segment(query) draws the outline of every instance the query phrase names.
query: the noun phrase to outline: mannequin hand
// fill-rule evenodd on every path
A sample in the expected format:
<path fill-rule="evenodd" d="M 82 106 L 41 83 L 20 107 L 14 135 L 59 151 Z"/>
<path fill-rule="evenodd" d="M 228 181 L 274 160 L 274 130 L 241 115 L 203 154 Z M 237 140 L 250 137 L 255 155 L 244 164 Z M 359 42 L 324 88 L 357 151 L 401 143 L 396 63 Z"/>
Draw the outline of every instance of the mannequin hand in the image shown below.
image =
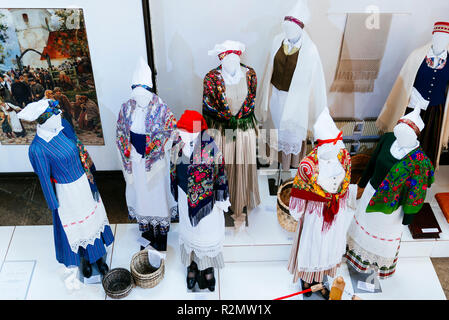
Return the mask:
<path fill-rule="evenodd" d="M 357 196 L 356 198 L 357 200 L 361 198 L 365 188 L 357 187 Z"/>

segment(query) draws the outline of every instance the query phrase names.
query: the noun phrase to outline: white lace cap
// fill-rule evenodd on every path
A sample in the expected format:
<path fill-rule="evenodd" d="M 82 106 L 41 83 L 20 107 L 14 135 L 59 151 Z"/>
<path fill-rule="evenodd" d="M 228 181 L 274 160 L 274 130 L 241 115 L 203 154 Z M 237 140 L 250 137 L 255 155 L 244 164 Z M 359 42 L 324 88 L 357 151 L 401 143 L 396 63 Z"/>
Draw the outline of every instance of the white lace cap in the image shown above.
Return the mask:
<path fill-rule="evenodd" d="M 220 44 L 216 44 L 214 48 L 213 49 L 208 51 L 208 56 L 218 55 L 226 51 L 231 50 L 241 51 L 243 53 L 245 50 L 245 45 L 239 41 L 227 40 Z"/>
<path fill-rule="evenodd" d="M 17 114 L 18 118 L 27 121 L 31 121 L 29 122 L 36 120 L 49 106 L 49 99 L 43 99 L 36 102 L 33 102 L 29 104 L 22 110 Z"/>

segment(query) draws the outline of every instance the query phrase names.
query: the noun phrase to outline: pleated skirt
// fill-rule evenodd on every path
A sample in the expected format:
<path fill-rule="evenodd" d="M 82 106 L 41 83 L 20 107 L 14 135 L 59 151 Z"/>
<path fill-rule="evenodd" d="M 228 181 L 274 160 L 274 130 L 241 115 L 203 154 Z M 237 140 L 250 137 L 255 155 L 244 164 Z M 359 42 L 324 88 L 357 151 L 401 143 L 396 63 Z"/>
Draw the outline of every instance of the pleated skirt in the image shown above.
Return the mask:
<path fill-rule="evenodd" d="M 244 221 L 245 217 L 243 212 L 245 207 L 248 212 L 260 204 L 260 198 L 257 171 L 256 152 L 257 135 L 254 128 L 250 128 L 246 130 L 236 129 L 234 132 L 234 139 L 231 134 L 226 140 L 225 131 L 209 130 L 209 133 L 215 141 L 215 142 L 222 152 L 224 157 L 226 173 L 228 178 L 229 191 L 230 195 L 231 208 L 234 220 L 240 220 Z"/>

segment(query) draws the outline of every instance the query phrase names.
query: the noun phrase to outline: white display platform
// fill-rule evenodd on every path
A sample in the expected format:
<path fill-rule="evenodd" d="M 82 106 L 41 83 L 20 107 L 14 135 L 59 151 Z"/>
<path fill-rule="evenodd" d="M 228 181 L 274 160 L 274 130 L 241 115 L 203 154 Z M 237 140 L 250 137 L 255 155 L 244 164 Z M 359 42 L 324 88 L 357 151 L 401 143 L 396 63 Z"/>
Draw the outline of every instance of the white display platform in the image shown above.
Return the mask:
<path fill-rule="evenodd" d="M 425 202 L 429 202 L 442 231 L 439 239 L 413 239 L 411 234 L 407 226 L 403 226 L 403 233 L 399 257 L 449 257 L 449 224 L 446 220 L 435 198 L 435 193 L 445 192 L 449 192 L 449 166 L 441 166 L 435 176 L 435 182 L 427 194 Z M 272 224 L 271 220 L 276 220 L 276 196 L 269 196 L 268 187 L 266 181 L 268 174 L 271 177 L 276 174 L 276 170 L 265 169 L 259 171 L 259 182 L 262 200 L 262 205 L 254 211 L 264 211 L 260 214 L 249 215 L 249 227 L 247 232 L 251 234 L 264 233 L 270 233 L 270 242 L 278 243 L 278 247 L 272 251 L 281 250 L 286 245 L 291 244 L 293 234 L 286 232 L 278 225 L 278 228 L 263 231 L 258 229 Z M 291 170 L 291 176 L 294 176 L 296 170 Z M 265 240 L 260 240 L 263 242 L 257 242 L 258 245 L 263 244 Z M 265 219 L 265 224 L 258 220 Z"/>
<path fill-rule="evenodd" d="M 294 234 L 288 232 L 281 228 L 277 221 L 276 210 L 276 197 L 269 195 L 267 179 L 269 171 L 261 171 L 259 177 L 262 204 L 248 215 L 249 225 L 242 233 L 234 234 L 233 228 L 226 228 L 226 238 L 223 251 L 226 266 L 223 270 L 216 270 L 217 283 L 215 292 L 211 293 L 206 290 L 193 293 L 186 290 L 186 268 L 181 264 L 178 241 L 178 224 L 172 224 L 168 239 L 168 246 L 165 277 L 159 285 L 152 289 L 135 288 L 126 299 L 178 299 L 195 300 L 218 299 L 261 299 L 270 300 L 300 291 L 300 283 L 292 284 L 292 277 L 287 270 L 287 263 Z M 449 191 L 449 167 L 442 167 L 437 174 L 437 182 L 429 192 L 428 200 L 432 206 L 442 229 L 441 240 L 414 240 L 405 226 L 398 265 L 395 275 L 388 279 L 380 281 L 382 292 L 357 294 L 364 299 L 446 299 L 445 295 L 429 257 L 449 257 L 449 226 L 445 220 L 433 196 L 436 192 Z M 101 285 L 83 285 L 77 290 L 67 288 L 64 283 L 65 278 L 64 267 L 55 260 L 52 226 L 19 226 L 17 227 L 0 227 L 0 273 L 5 261 L 36 261 L 34 269 L 27 293 L 26 299 L 107 299 Z M 131 257 L 141 247 L 137 241 L 140 235 L 137 224 L 119 224 L 111 226 L 115 236 L 115 242 L 108 249 L 107 262 L 111 268 L 122 267 L 129 269 Z M 345 278 L 347 291 L 352 293 L 352 285 L 346 264 L 342 264 L 337 273 Z M 289 299 L 302 300 L 302 296 L 296 296 Z M 350 295 L 344 295 L 342 299 L 349 299 Z M 2 295 L 0 290 L 0 299 L 8 297 Z"/>

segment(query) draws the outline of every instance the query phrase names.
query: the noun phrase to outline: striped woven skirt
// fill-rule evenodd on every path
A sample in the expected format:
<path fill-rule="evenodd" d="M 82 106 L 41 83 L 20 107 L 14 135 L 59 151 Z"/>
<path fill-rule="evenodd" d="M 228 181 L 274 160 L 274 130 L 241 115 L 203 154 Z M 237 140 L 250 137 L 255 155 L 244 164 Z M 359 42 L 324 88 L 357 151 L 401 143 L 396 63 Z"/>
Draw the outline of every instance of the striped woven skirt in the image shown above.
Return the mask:
<path fill-rule="evenodd" d="M 257 137 L 255 128 L 249 128 L 245 130 L 239 129 L 234 130 L 235 137 L 226 138 L 226 131 L 212 130 L 207 131 L 213 138 L 224 156 L 226 173 L 228 178 L 229 191 L 230 195 L 231 209 L 233 212 L 232 218 L 237 229 L 245 223 L 246 216 L 244 212 L 244 207 L 248 213 L 261 203 L 260 197 L 257 171 L 256 150 L 256 143 Z"/>

